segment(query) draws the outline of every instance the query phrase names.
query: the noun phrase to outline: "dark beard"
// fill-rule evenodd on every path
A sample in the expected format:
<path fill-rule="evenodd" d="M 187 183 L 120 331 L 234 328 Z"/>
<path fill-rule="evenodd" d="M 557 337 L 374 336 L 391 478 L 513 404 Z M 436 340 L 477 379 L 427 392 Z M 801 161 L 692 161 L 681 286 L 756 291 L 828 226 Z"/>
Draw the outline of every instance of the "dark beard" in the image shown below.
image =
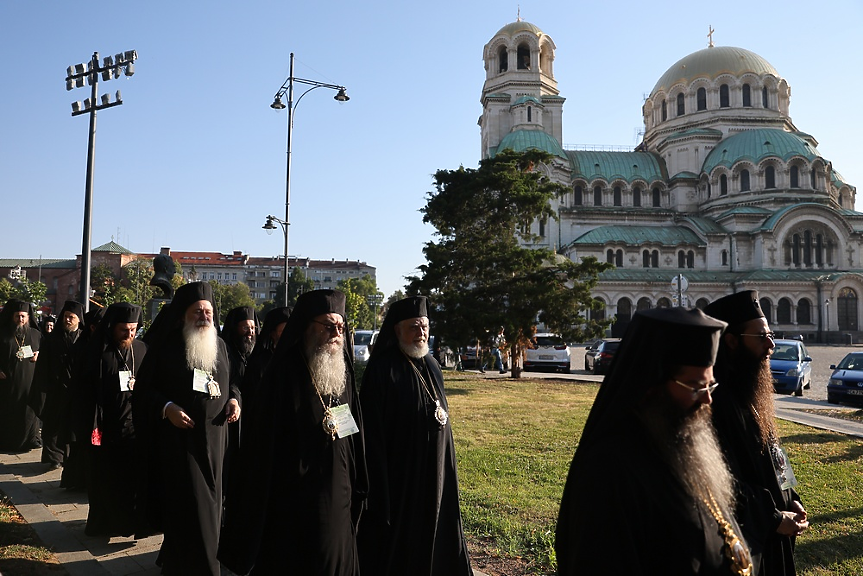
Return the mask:
<path fill-rule="evenodd" d="M 126 351 L 130 349 L 132 345 L 133 339 L 127 339 L 129 340 L 124 340 L 116 341 L 116 345 L 119 351 Z"/>
<path fill-rule="evenodd" d="M 29 332 L 29 326 L 25 325 L 20 325 L 16 325 L 14 332 L 15 336 L 21 339 L 25 338 Z"/>
<path fill-rule="evenodd" d="M 248 358 L 253 349 L 255 345 L 255 338 L 249 339 L 243 338 L 238 341 L 237 347 L 238 351 L 243 358 Z"/>
<path fill-rule="evenodd" d="M 750 352 L 748 348 L 740 346 L 737 350 L 732 361 L 733 368 L 730 378 L 735 384 L 735 395 L 741 405 L 749 408 L 758 427 L 759 436 L 761 440 L 762 449 L 767 450 L 777 437 L 775 422 L 775 412 L 773 396 L 773 380 L 770 368 L 769 358 L 760 358 Z"/>

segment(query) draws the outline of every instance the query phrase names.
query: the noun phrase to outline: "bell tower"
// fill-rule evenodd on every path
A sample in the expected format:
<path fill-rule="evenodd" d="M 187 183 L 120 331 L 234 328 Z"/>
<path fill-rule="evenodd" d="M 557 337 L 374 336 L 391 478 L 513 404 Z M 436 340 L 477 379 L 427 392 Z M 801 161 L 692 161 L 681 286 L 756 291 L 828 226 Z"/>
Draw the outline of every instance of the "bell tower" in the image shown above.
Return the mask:
<path fill-rule="evenodd" d="M 504 137 L 514 130 L 542 130 L 558 142 L 562 143 L 562 109 L 565 99 L 559 95 L 553 69 L 555 45 L 551 38 L 534 25 L 520 19 L 501 28 L 484 47 L 483 56 L 486 77 L 483 87 L 481 99 L 483 111 L 478 123 L 481 129 L 481 157 L 486 158 L 494 154 Z"/>

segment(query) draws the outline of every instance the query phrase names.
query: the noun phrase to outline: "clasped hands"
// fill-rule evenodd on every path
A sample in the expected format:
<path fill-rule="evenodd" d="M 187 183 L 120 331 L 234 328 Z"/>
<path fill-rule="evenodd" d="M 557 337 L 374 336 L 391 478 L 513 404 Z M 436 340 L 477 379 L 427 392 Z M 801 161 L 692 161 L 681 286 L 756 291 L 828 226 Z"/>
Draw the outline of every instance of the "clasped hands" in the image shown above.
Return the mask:
<path fill-rule="evenodd" d="M 189 429 L 194 428 L 195 423 L 181 407 L 174 403 L 169 403 L 165 410 L 165 416 L 175 427 L 183 429 Z M 238 401 L 232 397 L 226 405 L 225 410 L 226 422 L 233 423 L 239 420 L 241 410 Z"/>

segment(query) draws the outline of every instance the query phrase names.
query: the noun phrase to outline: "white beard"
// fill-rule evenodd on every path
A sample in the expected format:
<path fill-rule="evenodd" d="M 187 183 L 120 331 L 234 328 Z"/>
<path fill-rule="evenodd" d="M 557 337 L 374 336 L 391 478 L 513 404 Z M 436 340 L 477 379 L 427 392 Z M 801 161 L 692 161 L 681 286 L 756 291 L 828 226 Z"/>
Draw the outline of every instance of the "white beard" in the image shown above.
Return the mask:
<path fill-rule="evenodd" d="M 727 512 L 733 512 L 735 500 L 732 478 L 715 432 L 710 415 L 710 410 L 702 409 L 693 418 L 688 418 L 679 431 L 678 436 L 680 449 L 677 470 L 690 493 L 694 495 L 704 487 L 708 489 L 722 509 Z"/>
<path fill-rule="evenodd" d="M 428 342 L 423 342 L 421 345 L 414 342 L 406 345 L 399 341 L 399 345 L 402 351 L 410 358 L 419 359 L 425 357 L 429 352 Z"/>
<path fill-rule="evenodd" d="M 183 333 L 186 349 L 186 358 L 187 366 L 191 369 L 199 369 L 210 373 L 214 372 L 217 360 L 218 344 L 218 336 L 214 325 L 207 323 L 202 326 L 192 323 L 183 325 Z"/>
<path fill-rule="evenodd" d="M 339 397 L 344 393 L 346 384 L 346 366 L 342 346 L 332 346 L 326 344 L 322 346 L 307 346 L 306 352 L 308 360 L 308 364 L 314 386 L 319 394 Z"/>

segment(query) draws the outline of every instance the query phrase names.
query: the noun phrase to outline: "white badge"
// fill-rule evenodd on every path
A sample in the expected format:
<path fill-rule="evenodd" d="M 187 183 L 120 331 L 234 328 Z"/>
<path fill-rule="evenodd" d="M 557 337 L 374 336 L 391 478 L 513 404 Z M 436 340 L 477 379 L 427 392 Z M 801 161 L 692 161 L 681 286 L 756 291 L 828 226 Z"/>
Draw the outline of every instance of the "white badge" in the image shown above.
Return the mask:
<path fill-rule="evenodd" d="M 332 415 L 336 421 L 337 425 L 337 434 L 339 438 L 344 438 L 360 431 L 356 422 L 351 413 L 350 408 L 347 404 L 343 404 L 330 409 Z"/>
<path fill-rule="evenodd" d="M 34 353 L 30 345 L 26 345 L 21 347 L 16 354 L 19 359 L 28 359 L 33 357 Z"/>
<path fill-rule="evenodd" d="M 122 370 L 118 372 L 119 380 L 119 390 L 122 392 L 127 392 L 132 391 L 132 387 L 134 386 L 134 379 L 130 370 Z"/>
<path fill-rule="evenodd" d="M 193 391 L 209 394 L 210 392 L 208 385 L 212 378 L 207 372 L 199 369 L 194 369 L 193 386 Z"/>

